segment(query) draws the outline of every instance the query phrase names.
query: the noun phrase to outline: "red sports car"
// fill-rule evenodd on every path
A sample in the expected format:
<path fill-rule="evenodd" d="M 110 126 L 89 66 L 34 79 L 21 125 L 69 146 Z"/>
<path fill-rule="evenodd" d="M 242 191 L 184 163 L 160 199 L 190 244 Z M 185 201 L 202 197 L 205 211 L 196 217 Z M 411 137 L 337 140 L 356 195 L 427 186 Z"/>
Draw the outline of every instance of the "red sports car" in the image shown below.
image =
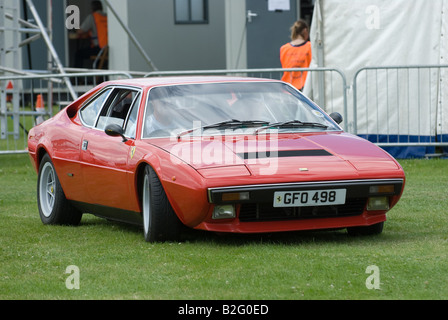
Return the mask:
<path fill-rule="evenodd" d="M 89 213 L 106 218 L 143 226 L 145 241 L 175 240 L 179 235 L 182 226 L 216 232 L 259 233 L 317 229 L 347 228 L 349 233 L 374 234 L 382 232 L 386 214 L 400 199 L 405 183 L 405 174 L 397 161 L 380 148 L 365 140 L 344 132 L 339 125 L 342 117 L 335 113 L 330 116 L 290 85 L 277 80 L 230 77 L 163 77 L 112 81 L 100 84 L 47 121 L 31 129 L 28 140 L 30 157 L 38 175 L 37 195 L 40 217 L 44 224 L 79 224 L 83 213 Z"/>

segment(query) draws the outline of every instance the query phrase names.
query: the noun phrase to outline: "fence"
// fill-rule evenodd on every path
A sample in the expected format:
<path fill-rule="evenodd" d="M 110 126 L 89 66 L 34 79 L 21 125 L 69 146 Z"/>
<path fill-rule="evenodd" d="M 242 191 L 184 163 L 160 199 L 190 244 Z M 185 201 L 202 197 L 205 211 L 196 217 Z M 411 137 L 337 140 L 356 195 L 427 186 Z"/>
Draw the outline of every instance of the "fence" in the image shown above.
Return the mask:
<path fill-rule="evenodd" d="M 343 127 L 345 131 L 361 136 L 386 149 L 396 156 L 425 156 L 448 146 L 448 89 L 446 77 L 448 66 L 442 65 L 404 66 L 367 67 L 357 70 L 349 87 L 345 73 L 335 68 L 248 69 L 226 70 L 170 71 L 147 73 L 144 77 L 202 75 L 226 75 L 280 79 L 284 72 L 308 72 L 308 78 L 304 93 L 312 99 L 328 113 L 339 112 L 344 116 Z M 59 109 L 72 100 L 63 75 L 0 77 L 1 95 L 0 123 L 1 127 L 0 153 L 26 152 L 26 130 L 34 126 L 34 119 L 39 116 L 52 116 L 55 108 Z M 80 73 L 68 75 L 77 93 L 84 93 L 106 77 L 133 77 L 127 72 L 104 72 L 102 73 Z M 33 104 L 39 94 L 48 102 L 45 111 L 36 111 Z M 406 154 L 388 149 L 392 147 L 408 147 Z M 14 82 L 14 89 L 5 89 L 9 80 Z M 410 148 L 418 148 L 418 153 L 408 152 Z"/>
<path fill-rule="evenodd" d="M 353 81 L 353 120 L 355 124 L 353 133 L 369 140 L 393 153 L 399 152 L 388 148 L 409 147 L 400 153 L 402 157 L 417 156 L 434 153 L 438 149 L 448 146 L 448 85 L 447 80 L 448 65 L 418 65 L 414 66 L 398 66 L 366 67 L 358 70 L 355 74 Z"/>
<path fill-rule="evenodd" d="M 130 74 L 125 72 L 87 72 L 85 73 L 76 73 L 63 75 L 59 74 L 54 74 L 10 76 L 0 77 L 0 154 L 5 153 L 23 153 L 27 151 L 27 140 L 28 130 L 35 125 L 36 121 L 52 116 L 62 108 L 66 106 L 78 96 L 83 94 L 102 81 L 113 78 L 131 78 Z"/>

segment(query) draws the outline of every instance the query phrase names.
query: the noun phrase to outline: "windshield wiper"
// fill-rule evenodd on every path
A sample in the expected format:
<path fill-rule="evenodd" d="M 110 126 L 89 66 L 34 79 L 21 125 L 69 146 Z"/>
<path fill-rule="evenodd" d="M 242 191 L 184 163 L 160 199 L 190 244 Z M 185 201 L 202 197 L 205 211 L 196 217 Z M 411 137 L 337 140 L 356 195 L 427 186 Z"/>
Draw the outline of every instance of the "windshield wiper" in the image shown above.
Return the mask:
<path fill-rule="evenodd" d="M 225 128 L 232 127 L 255 127 L 264 125 L 268 125 L 269 123 L 268 121 L 256 120 L 243 120 L 245 121 L 235 119 L 231 119 L 231 120 L 224 121 L 209 125 L 206 125 L 202 127 L 203 129 L 216 128 L 220 128 L 227 127 Z"/>
<path fill-rule="evenodd" d="M 276 127 L 281 128 L 285 128 L 304 127 L 315 127 L 319 128 L 328 129 L 328 126 L 325 125 L 320 123 L 314 122 L 304 122 L 297 120 L 289 120 L 291 121 L 279 122 L 270 124 L 261 128 L 257 129 L 254 133 L 256 135 L 261 131 L 271 128 Z"/>
<path fill-rule="evenodd" d="M 223 121 L 216 123 L 199 127 L 193 128 L 182 132 L 177 135 L 177 139 L 179 139 L 184 135 L 188 134 L 200 129 L 223 128 L 229 128 L 252 127 L 257 127 L 265 125 L 269 125 L 269 121 L 255 120 L 243 120 L 231 119 L 229 120 Z"/>

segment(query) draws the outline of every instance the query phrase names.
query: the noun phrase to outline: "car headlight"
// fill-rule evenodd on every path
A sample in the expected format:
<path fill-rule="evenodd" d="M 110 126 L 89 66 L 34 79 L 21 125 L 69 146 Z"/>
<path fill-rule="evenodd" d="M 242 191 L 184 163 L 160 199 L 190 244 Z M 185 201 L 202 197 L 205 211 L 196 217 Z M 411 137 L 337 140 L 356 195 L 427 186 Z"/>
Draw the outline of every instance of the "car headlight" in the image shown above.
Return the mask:
<path fill-rule="evenodd" d="M 385 210 L 389 210 L 390 206 L 389 205 L 389 197 L 382 196 L 384 197 L 370 197 L 368 200 L 367 209 L 368 211 Z"/>
<path fill-rule="evenodd" d="M 233 205 L 227 204 L 229 205 L 216 205 L 214 208 L 213 214 L 212 217 L 214 219 L 226 219 L 235 218 L 235 206 Z"/>

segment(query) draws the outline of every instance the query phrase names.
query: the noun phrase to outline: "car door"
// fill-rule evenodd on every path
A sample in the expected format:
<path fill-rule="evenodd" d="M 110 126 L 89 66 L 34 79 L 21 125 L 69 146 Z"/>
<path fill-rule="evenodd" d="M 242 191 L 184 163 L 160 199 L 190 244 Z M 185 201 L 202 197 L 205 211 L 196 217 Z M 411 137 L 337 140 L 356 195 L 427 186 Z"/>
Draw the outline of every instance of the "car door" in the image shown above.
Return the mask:
<path fill-rule="evenodd" d="M 106 207 L 110 207 L 127 210 L 132 210 L 136 205 L 129 202 L 136 197 L 130 197 L 130 190 L 127 176 L 129 169 L 128 164 L 128 160 L 131 150 L 135 143 L 134 137 L 131 129 L 127 128 L 129 121 L 129 127 L 132 127 L 132 120 L 128 121 L 133 113 L 132 110 L 139 107 L 140 91 L 132 88 L 116 87 L 109 94 L 106 101 L 98 114 L 92 127 L 83 134 L 81 145 L 81 157 L 82 164 L 81 169 L 84 182 L 84 187 L 89 196 L 89 203 Z M 114 137 L 107 135 L 104 131 L 105 127 L 112 123 L 120 125 L 125 131 L 129 138 L 125 142 L 119 137 Z"/>
<path fill-rule="evenodd" d="M 89 99 L 79 112 L 79 117 L 81 120 L 81 124 L 73 123 L 67 127 L 57 128 L 58 145 L 63 146 L 62 151 L 55 154 L 53 161 L 57 163 L 57 167 L 61 170 L 57 173 L 66 195 L 67 199 L 78 202 L 90 202 L 90 196 L 84 186 L 84 181 L 81 169 L 82 165 L 82 161 L 80 152 L 81 150 L 82 139 L 85 133 L 91 130 L 97 118 L 98 114 L 112 90 L 112 88 L 106 88 Z"/>

